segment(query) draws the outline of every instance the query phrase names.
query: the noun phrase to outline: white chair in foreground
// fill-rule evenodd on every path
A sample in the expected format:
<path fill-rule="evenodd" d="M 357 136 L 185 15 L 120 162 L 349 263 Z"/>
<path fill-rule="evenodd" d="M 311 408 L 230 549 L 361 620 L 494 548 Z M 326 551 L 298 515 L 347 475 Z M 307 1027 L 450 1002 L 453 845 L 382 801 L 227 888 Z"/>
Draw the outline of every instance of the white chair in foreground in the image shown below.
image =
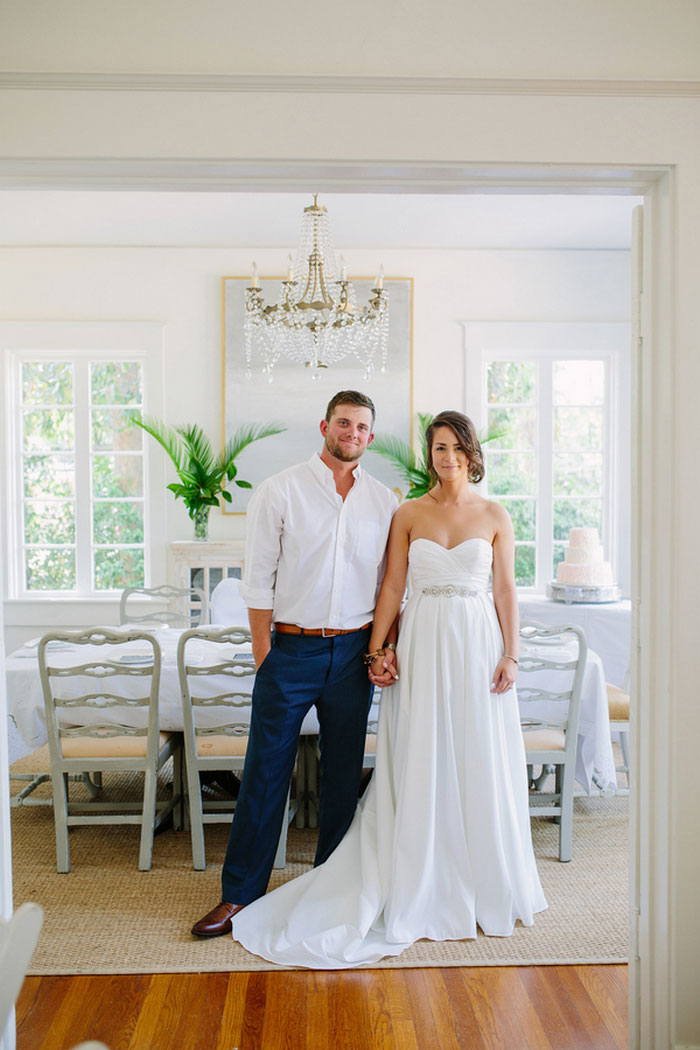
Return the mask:
<path fill-rule="evenodd" d="M 570 861 L 572 856 L 574 784 L 581 690 L 587 652 L 587 644 L 583 630 L 579 626 L 568 624 L 550 627 L 525 620 L 520 627 L 521 647 L 518 680 L 518 698 L 521 708 L 521 722 L 530 777 L 533 766 L 553 766 L 555 779 L 554 791 L 530 791 L 530 816 L 554 816 L 559 825 L 559 861 Z M 523 713 L 523 707 L 536 701 L 541 711 L 546 703 L 546 716 L 540 717 Z M 529 675 L 537 675 L 537 681 L 528 684 Z"/>
<path fill-rule="evenodd" d="M 210 620 L 213 625 L 248 626 L 248 612 L 247 607 L 239 591 L 240 580 L 234 577 L 227 577 L 219 582 L 211 593 L 210 606 Z"/>
<path fill-rule="evenodd" d="M 243 769 L 250 728 L 251 693 L 235 688 L 240 679 L 255 675 L 255 667 L 250 649 L 251 637 L 247 629 L 237 627 L 218 630 L 196 629 L 183 632 L 178 642 L 177 656 L 183 712 L 187 793 L 191 828 L 193 865 L 196 870 L 205 870 L 204 824 L 229 822 L 236 800 L 203 800 L 200 785 L 200 772 L 228 771 L 239 772 Z M 287 829 L 296 811 L 296 802 L 291 805 L 288 794 L 287 813 L 282 828 L 274 865 L 277 869 L 285 867 Z M 219 655 L 203 654 L 201 642 L 218 644 L 224 651 Z M 221 692 L 221 678 L 229 680 L 231 687 Z M 200 716 L 206 711 L 213 712 L 206 720 Z M 248 719 L 241 719 L 241 712 L 248 710 Z M 195 653 L 199 641 L 199 652 Z"/>
<path fill-rule="evenodd" d="M 30 961 L 38 940 L 43 920 L 43 909 L 35 903 L 24 903 L 16 910 L 10 920 L 6 922 L 0 920 L 0 1034 L 4 1029 L 12 1009 L 20 992 Z M 96 1041 L 87 1041 L 76 1046 L 72 1050 L 109 1050 L 104 1043 Z"/>
<path fill-rule="evenodd" d="M 178 588 L 168 584 L 150 588 L 137 586 L 128 587 L 123 590 L 120 597 L 120 624 L 133 624 L 164 625 L 176 628 L 191 628 L 208 622 L 208 601 L 204 591 L 198 588 Z M 135 613 L 133 603 L 138 598 L 147 599 L 152 608 L 147 612 Z M 140 611 L 144 607 L 139 605 Z"/>
<path fill-rule="evenodd" d="M 53 794 L 58 872 L 70 871 L 68 830 L 71 825 L 141 824 L 139 870 L 151 869 L 154 831 L 172 811 L 176 829 L 181 825 L 181 734 L 159 732 L 158 703 L 161 657 L 159 645 L 150 632 L 94 628 L 82 631 L 51 632 L 41 637 L 38 652 L 40 674 L 44 696 Z M 105 773 L 131 771 L 144 774 L 142 801 L 70 801 L 68 774 Z M 91 657 L 86 663 L 62 649 L 53 656 L 51 642 L 67 643 L 73 648 L 110 645 L 108 658 Z M 169 800 L 157 802 L 157 772 L 173 757 L 173 790 Z M 107 721 L 103 713 L 120 709 L 143 709 L 143 724 L 141 728 Z M 75 725 L 78 720 L 89 724 Z M 132 643 L 139 643 L 136 652 Z"/>

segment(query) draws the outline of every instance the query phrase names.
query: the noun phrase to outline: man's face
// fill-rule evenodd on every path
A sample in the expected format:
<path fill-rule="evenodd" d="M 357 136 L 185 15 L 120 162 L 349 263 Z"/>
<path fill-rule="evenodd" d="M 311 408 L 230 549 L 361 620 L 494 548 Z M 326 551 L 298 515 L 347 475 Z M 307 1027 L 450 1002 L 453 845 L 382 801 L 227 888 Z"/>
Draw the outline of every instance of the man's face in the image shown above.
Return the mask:
<path fill-rule="evenodd" d="M 323 420 L 319 426 L 325 441 L 325 448 L 330 455 L 343 462 L 356 462 L 373 439 L 372 426 L 372 414 L 369 408 L 349 404 L 340 404 L 335 407 L 330 421 Z"/>

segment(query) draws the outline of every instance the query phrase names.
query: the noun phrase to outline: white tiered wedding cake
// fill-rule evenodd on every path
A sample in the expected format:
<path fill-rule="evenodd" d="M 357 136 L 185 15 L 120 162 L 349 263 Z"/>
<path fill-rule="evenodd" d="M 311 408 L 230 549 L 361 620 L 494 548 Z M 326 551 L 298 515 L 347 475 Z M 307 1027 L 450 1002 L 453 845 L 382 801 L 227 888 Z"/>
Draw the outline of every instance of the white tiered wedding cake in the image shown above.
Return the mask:
<path fill-rule="evenodd" d="M 614 582 L 611 564 L 604 560 L 603 546 L 599 542 L 598 531 L 594 528 L 570 528 L 569 542 L 565 549 L 565 559 L 557 567 L 557 582 L 575 586 L 613 586 Z"/>
<path fill-rule="evenodd" d="M 557 565 L 557 579 L 548 584 L 546 590 L 548 596 L 553 599 L 566 602 L 609 602 L 619 600 L 620 592 L 614 581 L 613 572 L 610 562 L 604 560 L 604 551 L 600 543 L 597 529 L 585 527 L 570 528 L 568 543 L 565 548 L 565 560 Z"/>

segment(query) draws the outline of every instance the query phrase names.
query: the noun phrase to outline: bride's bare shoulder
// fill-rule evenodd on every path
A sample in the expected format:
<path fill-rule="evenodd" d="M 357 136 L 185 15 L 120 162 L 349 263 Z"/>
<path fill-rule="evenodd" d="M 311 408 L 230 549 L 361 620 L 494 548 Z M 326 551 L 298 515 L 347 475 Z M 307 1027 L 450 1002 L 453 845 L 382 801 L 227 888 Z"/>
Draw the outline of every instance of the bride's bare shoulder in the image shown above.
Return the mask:
<path fill-rule="evenodd" d="M 484 499 L 484 513 L 492 524 L 496 533 L 504 529 L 508 529 L 512 528 L 510 516 L 508 512 L 504 506 L 492 500 Z"/>

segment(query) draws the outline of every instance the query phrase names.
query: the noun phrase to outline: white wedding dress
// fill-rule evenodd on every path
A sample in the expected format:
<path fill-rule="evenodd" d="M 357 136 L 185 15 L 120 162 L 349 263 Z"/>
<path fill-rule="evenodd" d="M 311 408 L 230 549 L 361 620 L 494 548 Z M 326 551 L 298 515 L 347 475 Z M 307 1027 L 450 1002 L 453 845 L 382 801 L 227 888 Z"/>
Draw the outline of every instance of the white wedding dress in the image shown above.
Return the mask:
<path fill-rule="evenodd" d="M 401 618 L 398 646 L 399 683 L 382 691 L 375 772 L 345 838 L 325 863 L 244 908 L 234 919 L 233 936 L 251 952 L 279 964 L 324 969 L 350 968 L 397 954 L 421 937 L 439 940 L 476 938 L 478 925 L 486 935 L 510 936 L 516 920 L 531 926 L 534 913 L 546 907 L 531 845 L 525 758 L 515 689 L 499 695 L 490 692 L 493 673 L 503 653 L 502 636 L 488 586 L 493 551 L 486 539 L 472 538 L 449 550 L 428 539 L 413 540 L 409 553 L 409 598 Z"/>

